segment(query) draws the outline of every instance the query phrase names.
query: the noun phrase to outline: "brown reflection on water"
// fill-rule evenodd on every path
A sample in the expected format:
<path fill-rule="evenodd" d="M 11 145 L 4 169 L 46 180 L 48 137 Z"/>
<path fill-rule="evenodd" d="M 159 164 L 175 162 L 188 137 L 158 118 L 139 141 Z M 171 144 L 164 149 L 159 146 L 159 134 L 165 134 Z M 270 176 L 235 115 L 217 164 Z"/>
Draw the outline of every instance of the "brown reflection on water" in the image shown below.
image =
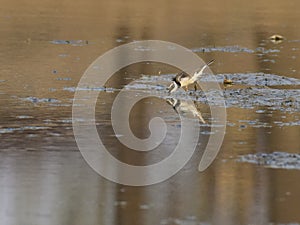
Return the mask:
<path fill-rule="evenodd" d="M 257 165 L 235 162 L 238 156 L 249 153 L 278 151 L 300 153 L 299 126 L 278 126 L 276 122 L 299 121 L 299 112 L 289 113 L 271 110 L 268 106 L 251 109 L 228 108 L 228 124 L 227 133 L 220 153 L 210 168 L 201 174 L 196 170 L 208 135 L 201 135 L 200 145 L 194 156 L 184 169 L 166 182 L 147 187 L 129 187 L 115 184 L 97 176 L 81 157 L 75 142 L 70 121 L 73 92 L 68 89 L 76 86 L 85 70 L 92 61 L 109 49 L 134 40 L 157 39 L 175 42 L 189 48 L 238 46 L 253 50 L 259 48 L 279 50 L 273 53 L 259 55 L 255 53 L 212 51 L 197 54 L 207 61 L 213 58 L 217 61 L 211 68 L 216 73 L 232 73 L 265 72 L 299 79 L 300 26 L 299 1 L 218 1 L 204 2 L 191 0 L 166 2 L 156 1 L 62 1 L 11 1 L 3 0 L 0 11 L 0 139 L 0 224 L 193 224 L 204 222 L 211 224 L 237 224 L 300 223 L 299 210 L 300 189 L 299 170 L 272 169 Z M 117 143 L 110 126 L 110 106 L 116 93 L 101 93 L 97 108 L 100 135 L 115 156 L 127 162 L 141 164 L 157 161 L 170 154 L 170 147 L 176 143 L 176 136 L 180 130 L 178 118 L 171 107 L 162 100 L 149 100 L 137 105 L 132 114 L 132 128 L 137 136 L 144 137 L 148 135 L 147 123 L 155 111 L 170 119 L 171 130 L 170 136 L 160 151 L 147 156 L 128 150 Z M 107 84 L 119 89 L 131 80 L 139 78 L 140 74 L 157 74 L 160 68 L 152 69 L 143 65 L 137 65 L 133 68 L 128 68 L 113 77 Z M 283 35 L 286 39 L 279 45 L 272 44 L 267 38 L 276 33 Z M 30 97 L 51 99 L 59 101 L 39 103 L 23 99 Z M 250 121 L 257 121 L 267 126 L 255 127 Z M 265 113 L 255 113 L 261 109 Z M 70 44 L 66 40 L 76 41 Z M 204 110 L 204 116 L 210 115 Z"/>

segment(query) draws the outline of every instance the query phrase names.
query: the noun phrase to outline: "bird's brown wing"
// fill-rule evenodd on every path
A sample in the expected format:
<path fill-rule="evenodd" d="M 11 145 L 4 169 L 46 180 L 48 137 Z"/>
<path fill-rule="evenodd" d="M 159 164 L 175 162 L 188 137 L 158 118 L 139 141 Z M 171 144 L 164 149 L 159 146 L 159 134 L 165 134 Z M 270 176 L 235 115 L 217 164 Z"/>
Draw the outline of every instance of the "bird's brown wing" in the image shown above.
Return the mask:
<path fill-rule="evenodd" d="M 181 72 L 177 74 L 175 79 L 178 81 L 180 81 L 185 78 L 190 78 L 190 74 L 189 76 L 188 74 L 184 72 Z"/>
<path fill-rule="evenodd" d="M 176 80 L 178 80 L 174 82 L 180 83 L 181 88 L 182 87 L 185 87 L 191 83 L 190 81 L 191 77 L 191 76 L 186 73 L 182 72 L 180 73 L 176 76 Z"/>
<path fill-rule="evenodd" d="M 184 72 L 181 72 L 177 74 L 174 81 L 177 83 L 179 83 L 183 80 L 188 79 L 190 79 L 190 75 L 188 75 L 188 74 Z"/>

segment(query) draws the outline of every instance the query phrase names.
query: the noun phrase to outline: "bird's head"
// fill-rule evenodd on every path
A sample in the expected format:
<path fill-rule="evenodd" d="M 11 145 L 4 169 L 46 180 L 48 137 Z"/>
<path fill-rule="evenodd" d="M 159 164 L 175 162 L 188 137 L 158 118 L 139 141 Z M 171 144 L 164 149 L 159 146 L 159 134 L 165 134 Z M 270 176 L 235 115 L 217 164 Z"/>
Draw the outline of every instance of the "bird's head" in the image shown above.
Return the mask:
<path fill-rule="evenodd" d="M 177 82 L 176 78 L 173 78 L 173 81 L 168 88 L 168 92 L 170 93 L 175 92 L 179 87 L 180 89 L 181 84 L 178 82 Z"/>

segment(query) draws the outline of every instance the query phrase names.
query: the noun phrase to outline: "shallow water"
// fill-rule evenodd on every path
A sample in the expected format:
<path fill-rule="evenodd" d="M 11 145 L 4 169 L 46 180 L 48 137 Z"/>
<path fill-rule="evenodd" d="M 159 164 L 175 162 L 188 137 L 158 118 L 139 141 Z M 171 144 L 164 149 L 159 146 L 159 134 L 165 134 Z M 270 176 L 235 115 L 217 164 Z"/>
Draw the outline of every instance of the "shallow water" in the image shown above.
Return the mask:
<path fill-rule="evenodd" d="M 1 5 L 0 68 L 0 224 L 175 224 L 300 224 L 300 185 L 299 180 L 300 128 L 300 63 L 300 18 L 298 1 L 225 1 L 202 2 L 192 0 L 167 2 L 155 1 L 68 1 L 36 1 L 24 2 L 3 0 Z M 209 168 L 203 172 L 198 172 L 198 165 L 211 131 L 211 116 L 206 97 L 202 91 L 178 91 L 172 96 L 181 101 L 193 100 L 206 123 L 198 123 L 201 129 L 198 147 L 192 158 L 183 169 L 167 181 L 147 187 L 133 187 L 115 184 L 101 177 L 90 168 L 83 158 L 76 144 L 72 128 L 72 102 L 76 87 L 85 70 L 100 55 L 112 48 L 131 41 L 156 39 L 174 42 L 187 47 L 206 61 L 216 59 L 211 68 L 222 88 L 227 108 L 227 127 L 225 139 L 217 157 Z M 123 69 L 114 75 L 100 91 L 96 109 L 96 119 L 98 132 L 105 145 L 115 157 L 133 165 L 144 165 L 160 161 L 170 154 L 181 130 L 179 117 L 167 101 L 169 97 L 164 89 L 178 70 L 158 63 L 140 63 Z M 137 83 L 124 87 L 131 91 L 151 93 L 157 97 L 144 99 L 133 108 L 130 119 L 133 132 L 139 139 L 149 136 L 148 122 L 154 115 L 164 118 L 169 128 L 167 137 L 159 150 L 144 154 L 125 148 L 116 138 L 123 134 L 115 134 L 111 126 L 110 109 L 115 97 L 126 84 L 139 78 Z M 284 35 L 282 43 L 274 43 L 268 38 L 274 34 Z M 229 78 L 235 83 L 231 86 L 222 86 L 223 78 Z M 203 76 L 200 81 L 207 82 L 208 78 Z"/>

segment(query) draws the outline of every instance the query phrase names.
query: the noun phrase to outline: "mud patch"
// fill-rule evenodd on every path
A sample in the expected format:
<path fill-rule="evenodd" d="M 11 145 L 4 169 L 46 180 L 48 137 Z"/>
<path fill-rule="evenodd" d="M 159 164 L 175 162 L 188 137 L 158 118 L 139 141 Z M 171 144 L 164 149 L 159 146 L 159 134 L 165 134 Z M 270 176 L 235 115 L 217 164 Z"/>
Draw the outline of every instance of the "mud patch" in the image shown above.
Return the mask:
<path fill-rule="evenodd" d="M 255 86 L 289 86 L 289 85 L 293 86 L 300 85 L 300 79 L 292 78 L 273 74 L 259 73 L 234 73 L 232 74 L 221 74 L 215 75 L 215 77 L 218 81 L 222 82 L 225 78 L 232 80 L 235 84 L 239 84 Z M 200 81 L 210 81 L 207 77 L 203 77 Z"/>
<path fill-rule="evenodd" d="M 224 95 L 226 102 L 226 106 L 229 107 L 252 108 L 256 106 L 266 106 L 273 110 L 277 110 L 285 112 L 298 112 L 300 109 L 300 90 L 275 89 L 261 88 L 249 87 L 251 88 L 232 90 L 225 90 Z"/>
<path fill-rule="evenodd" d="M 188 216 L 190 217 L 182 218 L 183 219 L 175 218 L 170 218 L 161 220 L 160 224 L 163 225 L 210 225 L 214 223 L 208 222 L 204 222 L 199 221 L 196 217 L 192 216 Z M 268 222 L 270 223 L 266 223 L 266 225 L 299 225 L 299 223 L 278 223 Z"/>
<path fill-rule="evenodd" d="M 219 52 L 238 53 L 263 53 L 261 54 L 276 53 L 281 51 L 277 49 L 266 49 L 262 47 L 259 47 L 255 49 L 250 49 L 245 47 L 241 47 L 237 45 L 233 45 L 235 46 L 229 46 L 211 47 L 203 47 L 190 49 L 194 52 Z"/>
<path fill-rule="evenodd" d="M 274 152 L 272 153 L 263 153 L 251 154 L 240 156 L 240 158 L 236 161 L 241 162 L 252 163 L 254 164 L 261 165 L 268 168 L 283 169 L 293 169 L 300 170 L 300 154 L 293 153 L 279 152 Z"/>
<path fill-rule="evenodd" d="M 298 87 L 300 84 L 300 79 L 281 76 L 273 74 L 257 73 L 237 73 L 233 74 L 219 74 L 212 76 L 203 75 L 200 80 L 205 86 L 205 82 L 218 82 L 222 87 L 224 78 L 227 78 L 233 80 L 234 84 L 233 86 L 225 87 L 224 86 L 222 96 L 225 99 L 226 107 L 235 107 L 251 109 L 260 106 L 268 107 L 272 110 L 277 110 L 285 112 L 296 112 L 300 111 L 300 90 Z M 175 74 L 165 74 L 160 76 L 149 76 L 143 75 L 143 77 L 135 83 L 126 87 L 128 89 L 139 89 L 145 91 L 156 91 L 160 98 L 164 98 L 173 97 L 182 100 L 192 100 L 207 104 L 207 97 L 210 96 L 210 99 L 214 101 L 217 106 L 219 103 L 220 92 L 212 90 L 205 93 L 200 90 L 196 91 L 192 90 L 186 92 L 180 89 L 176 92 L 169 95 L 166 89 L 170 83 Z M 282 88 L 277 88 L 278 85 Z"/>

